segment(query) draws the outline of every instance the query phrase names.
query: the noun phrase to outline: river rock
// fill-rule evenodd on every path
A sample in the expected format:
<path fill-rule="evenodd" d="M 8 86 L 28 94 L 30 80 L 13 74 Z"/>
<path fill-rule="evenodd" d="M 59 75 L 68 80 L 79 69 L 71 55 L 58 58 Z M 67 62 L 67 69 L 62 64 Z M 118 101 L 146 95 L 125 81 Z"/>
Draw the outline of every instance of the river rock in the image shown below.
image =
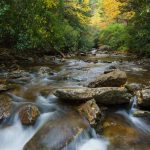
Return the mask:
<path fill-rule="evenodd" d="M 8 84 L 6 79 L 0 79 L 0 92 L 3 92 L 8 90 L 11 89 L 10 84 Z"/>
<path fill-rule="evenodd" d="M 74 112 L 67 112 L 67 114 L 63 116 L 55 118 L 55 121 L 54 119 L 47 122 L 34 136 L 26 145 L 24 148 L 24 150 L 60 150 L 70 143 L 86 129 L 90 126 L 89 125 L 87 121 L 81 117 L 78 113 Z"/>
<path fill-rule="evenodd" d="M 10 79 L 15 79 L 23 77 L 30 77 L 30 74 L 27 72 L 23 70 L 17 70 L 13 71 L 6 76 Z"/>
<path fill-rule="evenodd" d="M 131 83 L 124 86 L 131 92 L 135 92 L 141 90 L 145 87 L 143 84 L 137 83 Z"/>
<path fill-rule="evenodd" d="M 7 91 L 8 89 L 6 85 L 4 84 L 0 84 L 0 92 Z"/>
<path fill-rule="evenodd" d="M 66 102 L 75 103 L 82 103 L 86 101 L 91 100 L 93 98 L 95 99 L 97 103 L 107 104 L 108 105 L 113 104 L 117 104 L 128 103 L 130 100 L 131 96 L 132 95 L 128 93 L 126 88 L 122 87 L 121 88 L 117 87 L 103 87 L 101 88 L 77 88 L 61 89 L 57 89 L 54 93 L 54 95 Z"/>
<path fill-rule="evenodd" d="M 124 71 L 116 70 L 114 71 L 113 71 L 109 73 L 98 76 L 95 80 L 91 81 L 88 85 L 88 87 L 92 88 L 101 87 L 119 87 L 125 84 L 127 80 L 127 76 L 125 72 Z"/>
<path fill-rule="evenodd" d="M 38 106 L 32 105 L 26 105 L 22 107 L 19 112 L 19 116 L 21 121 L 23 125 L 31 125 L 35 123 L 40 114 L 40 112 L 38 108 L 36 107 Z"/>
<path fill-rule="evenodd" d="M 149 108 L 150 106 L 150 89 L 144 89 L 142 90 L 137 92 L 138 104 L 138 105 L 142 107 Z"/>
<path fill-rule="evenodd" d="M 107 105 L 116 104 L 120 104 L 129 103 L 132 96 L 130 93 L 128 93 L 127 89 L 123 87 L 104 87 L 102 88 L 98 88 L 94 91 L 96 91 L 94 97 L 94 98 L 98 104 L 103 104 Z"/>
<path fill-rule="evenodd" d="M 118 68 L 117 67 L 112 65 L 113 66 L 108 67 L 104 72 L 104 74 L 106 74 L 114 71 Z"/>
<path fill-rule="evenodd" d="M 10 117 L 12 110 L 12 102 L 10 97 L 6 95 L 0 95 L 0 120 L 6 119 L 6 118 Z"/>
<path fill-rule="evenodd" d="M 133 113 L 134 116 L 137 117 L 150 117 L 150 111 L 139 110 L 135 110 Z"/>
<path fill-rule="evenodd" d="M 54 73 L 51 68 L 47 67 L 40 67 L 38 71 L 38 75 L 42 77 L 48 77 L 49 75 L 53 75 Z"/>
<path fill-rule="evenodd" d="M 87 119 L 91 125 L 96 123 L 97 116 L 98 117 L 101 113 L 101 111 L 99 107 L 96 103 L 94 99 L 87 101 L 86 103 L 82 104 L 81 105 L 77 107 L 78 112 L 82 115 L 87 118 Z"/>
<path fill-rule="evenodd" d="M 54 93 L 54 95 L 61 99 L 66 101 L 67 102 L 81 103 L 92 99 L 95 93 L 93 92 L 95 91 L 89 88 L 86 88 L 82 87 L 84 88 L 80 87 L 82 88 L 77 88 L 61 89 L 57 89 Z"/>

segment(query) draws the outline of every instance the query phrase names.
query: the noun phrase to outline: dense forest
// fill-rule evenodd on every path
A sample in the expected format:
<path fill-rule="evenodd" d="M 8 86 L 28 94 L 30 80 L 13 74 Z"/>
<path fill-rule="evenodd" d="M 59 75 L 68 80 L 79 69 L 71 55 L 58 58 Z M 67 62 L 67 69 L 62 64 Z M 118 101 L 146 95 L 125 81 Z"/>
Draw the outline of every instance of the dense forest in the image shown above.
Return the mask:
<path fill-rule="evenodd" d="M 134 52 L 138 54 L 143 55 L 150 56 L 150 32 L 149 28 L 150 16 L 150 2 L 147 0 L 79 0 L 31 0 L 33 1 L 25 0 L 0 0 L 0 48 L 7 48 L 19 51 L 19 52 L 26 51 L 34 51 L 39 50 L 43 51 L 60 52 L 64 52 L 87 51 L 94 47 L 98 47 L 101 45 L 109 45 L 113 51 L 114 50 Z"/>

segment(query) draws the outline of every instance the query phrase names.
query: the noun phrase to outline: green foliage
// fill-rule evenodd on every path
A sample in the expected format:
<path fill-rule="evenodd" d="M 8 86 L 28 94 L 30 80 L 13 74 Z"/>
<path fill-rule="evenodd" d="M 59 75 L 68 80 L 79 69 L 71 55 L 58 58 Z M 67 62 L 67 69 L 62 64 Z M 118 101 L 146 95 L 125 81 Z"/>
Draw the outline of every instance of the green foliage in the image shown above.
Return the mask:
<path fill-rule="evenodd" d="M 93 29 L 89 26 L 90 8 L 87 4 L 81 3 L 79 4 L 77 0 L 76 1 L 68 2 L 64 0 L 57 1 L 55 0 L 31 0 L 33 1 L 27 0 L 1 0 L 0 5 L 0 45 L 6 47 L 13 48 L 19 50 L 34 50 L 38 49 L 54 51 L 73 51 L 81 49 L 82 50 L 87 50 L 91 48 L 94 44 L 94 38 Z"/>
<path fill-rule="evenodd" d="M 145 55 L 150 57 L 150 25 L 150 1 L 148 0 L 128 0 L 128 4 L 124 7 L 123 11 L 127 12 L 129 10 L 134 12 L 135 14 L 133 18 L 129 21 L 127 30 L 130 35 L 129 44 L 129 45 L 131 52 L 134 52 L 140 55 Z"/>
<path fill-rule="evenodd" d="M 101 31 L 100 33 L 99 40 L 99 44 L 109 45 L 110 46 L 112 50 L 128 50 L 128 42 L 129 34 L 127 32 L 126 26 L 122 24 L 112 24 L 110 25 L 106 28 Z"/>

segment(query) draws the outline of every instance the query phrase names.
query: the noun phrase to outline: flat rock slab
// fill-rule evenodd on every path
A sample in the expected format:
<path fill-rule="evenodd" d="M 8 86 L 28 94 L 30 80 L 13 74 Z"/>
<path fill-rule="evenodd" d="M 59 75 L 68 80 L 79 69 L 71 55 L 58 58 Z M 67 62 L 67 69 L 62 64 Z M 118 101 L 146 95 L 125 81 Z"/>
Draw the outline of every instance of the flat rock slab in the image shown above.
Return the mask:
<path fill-rule="evenodd" d="M 127 80 L 127 76 L 125 72 L 123 71 L 121 71 L 117 69 L 118 70 L 115 70 L 109 73 L 100 75 L 101 76 L 96 77 L 96 79 L 92 81 L 88 84 L 88 87 L 92 88 L 101 87 L 119 87 L 125 84 Z"/>
<path fill-rule="evenodd" d="M 65 102 L 74 103 L 82 103 L 89 100 L 93 98 L 95 99 L 97 103 L 110 105 L 111 104 L 116 104 L 129 103 L 131 96 L 131 94 L 129 94 L 126 88 L 122 87 L 121 88 L 117 87 L 103 87 L 101 88 L 76 88 L 62 89 L 57 89 L 54 93 L 54 95 L 61 99 Z"/>
<path fill-rule="evenodd" d="M 84 102 L 88 100 L 91 100 L 93 97 L 95 93 L 93 92 L 95 91 L 89 88 L 70 88 L 68 89 L 57 89 L 54 93 L 54 95 L 63 100 L 70 102 L 76 102 L 76 103 L 80 102 Z"/>

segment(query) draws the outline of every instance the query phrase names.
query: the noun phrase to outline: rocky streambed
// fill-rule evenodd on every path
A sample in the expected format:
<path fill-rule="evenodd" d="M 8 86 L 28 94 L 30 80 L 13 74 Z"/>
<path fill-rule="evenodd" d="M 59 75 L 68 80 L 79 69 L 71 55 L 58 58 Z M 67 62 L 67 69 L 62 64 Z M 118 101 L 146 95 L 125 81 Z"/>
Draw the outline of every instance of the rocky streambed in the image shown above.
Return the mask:
<path fill-rule="evenodd" d="M 1 65 L 0 72 L 0 150 L 128 150 L 149 150 L 150 144 L 150 86 L 150 60 L 146 59 L 142 59 L 140 60 L 127 55 L 111 54 L 97 52 L 84 56 L 61 59 L 57 59 L 52 61 L 51 57 L 47 57 L 46 62 L 41 64 L 32 63 L 14 64 L 11 66 L 7 67 L 6 63 Z"/>

